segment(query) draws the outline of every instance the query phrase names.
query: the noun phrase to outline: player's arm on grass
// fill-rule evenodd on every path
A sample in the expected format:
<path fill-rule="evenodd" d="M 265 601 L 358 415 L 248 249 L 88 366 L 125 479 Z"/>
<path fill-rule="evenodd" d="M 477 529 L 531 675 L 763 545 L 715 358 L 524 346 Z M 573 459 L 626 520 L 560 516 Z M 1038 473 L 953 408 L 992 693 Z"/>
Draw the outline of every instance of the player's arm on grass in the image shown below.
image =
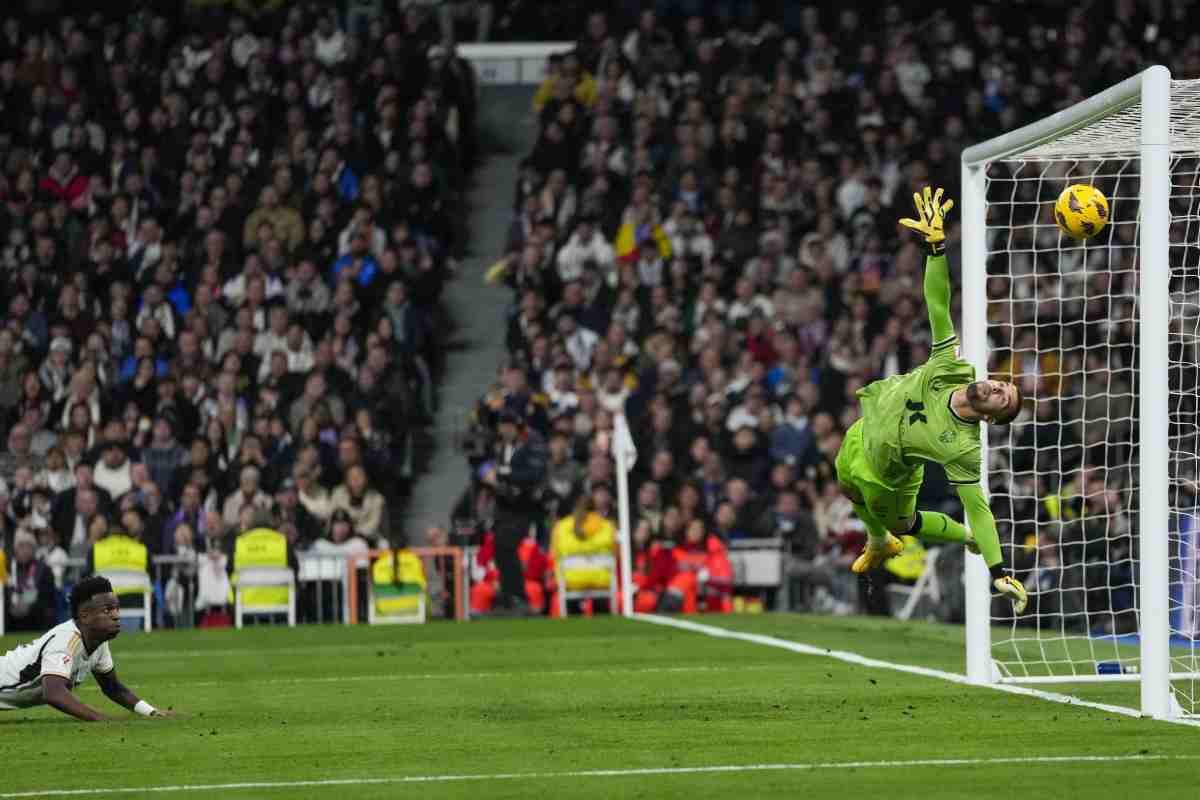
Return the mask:
<path fill-rule="evenodd" d="M 170 710 L 159 710 L 146 703 L 120 681 L 114 669 L 106 672 L 93 672 L 94 676 L 103 693 L 115 703 L 127 709 L 149 717 L 170 717 L 176 715 Z"/>
<path fill-rule="evenodd" d="M 46 674 L 42 677 L 43 691 L 47 704 L 66 714 L 81 720 L 91 722 L 108 720 L 109 718 L 79 700 L 70 690 L 67 679 L 58 675 Z"/>
<path fill-rule="evenodd" d="M 899 220 L 900 224 L 917 232 L 924 238 L 927 248 L 924 282 L 924 292 L 932 334 L 933 349 L 943 346 L 952 347 L 955 334 L 950 312 L 951 296 L 949 269 L 945 254 L 945 241 L 944 224 L 945 216 L 953 207 L 953 200 L 942 201 L 943 189 L 939 188 L 934 192 L 927 185 L 921 193 L 914 193 L 913 198 L 918 219 L 904 218 Z"/>

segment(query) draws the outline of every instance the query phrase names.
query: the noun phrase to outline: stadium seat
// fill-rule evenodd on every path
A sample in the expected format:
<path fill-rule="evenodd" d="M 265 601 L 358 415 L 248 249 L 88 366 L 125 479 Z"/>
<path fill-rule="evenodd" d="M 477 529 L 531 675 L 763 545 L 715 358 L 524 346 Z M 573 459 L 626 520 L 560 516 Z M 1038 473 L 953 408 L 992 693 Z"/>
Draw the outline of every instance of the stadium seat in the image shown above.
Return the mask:
<path fill-rule="evenodd" d="M 121 618 L 141 618 L 143 630 L 149 632 L 152 628 L 153 605 L 152 600 L 153 586 L 148 574 L 135 570 L 109 570 L 101 574 L 110 581 L 116 594 L 120 595 L 141 593 L 143 600 L 143 605 L 139 608 L 120 608 L 120 614 Z"/>
<path fill-rule="evenodd" d="M 249 567 L 238 571 L 238 579 L 234 589 L 235 613 L 235 624 L 238 629 L 243 628 L 243 617 L 247 614 L 281 614 L 286 613 L 289 627 L 294 627 L 296 623 L 296 593 L 295 576 L 292 570 L 286 567 Z M 278 605 L 248 605 L 243 602 L 243 591 L 249 588 L 287 588 L 287 603 Z"/>
<path fill-rule="evenodd" d="M 423 624 L 427 615 L 426 580 L 421 559 L 409 550 L 402 550 L 394 555 L 391 551 L 384 551 L 372 564 L 371 579 L 368 583 L 368 624 Z M 399 575 L 395 574 L 398 567 Z"/>
<path fill-rule="evenodd" d="M 603 598 L 609 601 L 610 609 L 614 608 L 618 596 L 617 579 L 617 564 L 615 556 L 608 554 L 596 554 L 594 555 L 576 555 L 560 556 L 556 558 L 555 576 L 557 584 L 557 598 L 560 618 L 567 618 L 568 601 Z M 607 570 L 609 575 L 609 585 L 606 589 L 592 588 L 569 590 L 563 575 L 570 569 Z"/>

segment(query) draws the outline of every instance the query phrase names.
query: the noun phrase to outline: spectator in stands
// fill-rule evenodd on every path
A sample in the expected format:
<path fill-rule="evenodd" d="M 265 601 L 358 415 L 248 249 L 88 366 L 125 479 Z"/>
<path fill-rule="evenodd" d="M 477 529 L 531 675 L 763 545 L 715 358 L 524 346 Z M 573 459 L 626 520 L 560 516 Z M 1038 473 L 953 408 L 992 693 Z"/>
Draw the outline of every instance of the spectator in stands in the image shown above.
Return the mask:
<path fill-rule="evenodd" d="M 11 481 L 17 470 L 24 467 L 35 471 L 41 468 L 41 460 L 32 450 L 33 431 L 23 421 L 9 429 L 7 450 L 0 454 L 0 479 Z"/>
<path fill-rule="evenodd" d="M 55 583 L 52 569 L 36 555 L 37 540 L 29 530 L 22 528 L 17 530 L 13 540 L 12 581 L 5 583 L 6 626 L 14 630 L 43 630 L 52 626 L 55 617 L 54 602 Z"/>
<path fill-rule="evenodd" d="M 243 508 L 255 508 L 269 511 L 272 502 L 269 496 L 260 489 L 260 480 L 261 474 L 258 467 L 249 464 L 242 467 L 239 472 L 239 481 L 237 490 L 228 496 L 222 508 L 221 515 L 226 527 L 238 526 L 241 522 Z"/>
<path fill-rule="evenodd" d="M 355 533 L 371 541 L 387 535 L 383 526 L 385 515 L 384 499 L 381 494 L 369 485 L 366 470 L 360 465 L 353 465 L 346 471 L 345 482 L 333 490 L 330 503 L 335 515 L 338 510 L 344 510 L 353 522 Z"/>
<path fill-rule="evenodd" d="M 336 509 L 331 516 L 324 544 L 338 552 L 360 554 L 365 554 L 370 550 L 371 544 L 357 531 L 352 515 L 345 509 Z"/>
<path fill-rule="evenodd" d="M 282 479 L 275 494 L 275 502 L 272 508 L 273 515 L 280 530 L 289 536 L 289 540 L 300 550 L 306 549 L 320 534 L 320 524 L 300 502 L 296 482 L 291 477 Z"/>
<path fill-rule="evenodd" d="M 133 488 L 132 468 L 133 464 L 129 457 L 127 446 L 120 441 L 113 439 L 101 445 L 100 460 L 95 464 L 94 479 L 96 486 L 106 491 L 109 496 L 118 500 Z"/>
<path fill-rule="evenodd" d="M 333 510 L 329 493 L 313 475 L 317 468 L 298 464 L 294 469 L 293 474 L 297 489 L 298 500 L 309 513 L 313 517 L 323 526 L 328 522 Z"/>
<path fill-rule="evenodd" d="M 141 452 L 142 460 L 146 465 L 150 479 L 159 486 L 170 486 L 175 475 L 187 456 L 186 451 L 176 442 L 173 421 L 166 417 L 159 417 L 153 423 L 151 443 Z"/>

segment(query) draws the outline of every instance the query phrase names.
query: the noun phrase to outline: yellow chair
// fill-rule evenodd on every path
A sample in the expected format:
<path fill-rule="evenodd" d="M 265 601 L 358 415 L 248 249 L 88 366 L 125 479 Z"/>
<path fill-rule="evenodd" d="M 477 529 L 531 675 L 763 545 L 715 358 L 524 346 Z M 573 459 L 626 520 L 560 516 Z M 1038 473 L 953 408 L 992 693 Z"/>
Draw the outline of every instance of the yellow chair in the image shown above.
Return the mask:
<path fill-rule="evenodd" d="M 372 565 L 368 601 L 368 624 L 420 624 L 425 622 L 427 617 L 427 581 L 421 559 L 409 549 L 403 549 L 395 552 L 388 550 L 382 552 Z"/>
<path fill-rule="evenodd" d="M 142 598 L 142 608 L 120 608 L 120 616 L 126 618 L 140 618 L 144 632 L 152 629 L 153 608 L 152 604 L 153 586 L 147 570 L 148 554 L 146 546 L 137 540 L 115 531 L 97 542 L 93 547 L 93 566 L 95 573 L 107 578 L 118 596 L 134 594 L 140 594 Z"/>

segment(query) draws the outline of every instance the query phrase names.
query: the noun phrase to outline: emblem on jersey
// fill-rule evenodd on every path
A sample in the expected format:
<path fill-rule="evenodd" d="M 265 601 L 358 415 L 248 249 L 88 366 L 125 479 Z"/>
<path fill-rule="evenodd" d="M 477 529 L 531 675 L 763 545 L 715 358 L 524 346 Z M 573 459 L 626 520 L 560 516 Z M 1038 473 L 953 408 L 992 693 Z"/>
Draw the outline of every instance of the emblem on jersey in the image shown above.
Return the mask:
<path fill-rule="evenodd" d="M 944 444 L 950 444 L 956 437 L 956 433 L 952 430 L 945 430 L 938 437 L 940 442 Z"/>
<path fill-rule="evenodd" d="M 71 662 L 71 657 L 68 655 L 63 655 L 62 659 L 62 663 L 65 665 L 69 665 Z"/>
<path fill-rule="evenodd" d="M 908 412 L 913 412 L 909 418 L 908 423 L 910 426 L 918 423 L 927 423 L 928 419 L 923 412 L 925 407 L 924 402 L 917 402 L 910 400 L 906 400 L 906 408 Z"/>

